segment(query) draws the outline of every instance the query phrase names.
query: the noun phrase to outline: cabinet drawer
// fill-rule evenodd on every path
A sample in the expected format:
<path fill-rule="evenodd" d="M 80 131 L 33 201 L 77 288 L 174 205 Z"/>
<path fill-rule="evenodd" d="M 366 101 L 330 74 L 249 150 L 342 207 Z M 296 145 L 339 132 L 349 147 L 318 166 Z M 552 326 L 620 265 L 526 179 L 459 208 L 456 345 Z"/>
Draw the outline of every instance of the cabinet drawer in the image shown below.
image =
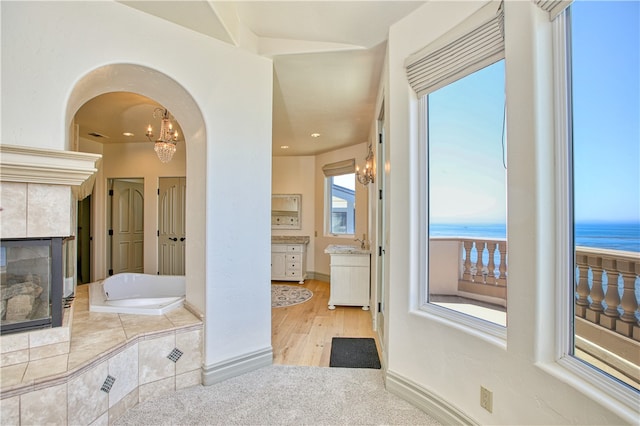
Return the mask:
<path fill-rule="evenodd" d="M 302 251 L 302 246 L 300 245 L 288 245 L 286 248 L 287 252 L 294 252 L 301 253 Z"/>
<path fill-rule="evenodd" d="M 278 244 L 272 244 L 271 247 L 271 251 L 274 252 L 283 252 L 281 253 L 287 252 L 287 247 L 286 245 Z"/>
<path fill-rule="evenodd" d="M 291 263 L 287 262 L 286 269 L 289 271 L 301 271 L 301 264 L 299 263 Z"/>
<path fill-rule="evenodd" d="M 301 256 L 298 254 L 288 254 L 287 253 L 286 258 L 287 263 L 291 262 L 295 263 L 299 263 L 301 260 Z"/>
<path fill-rule="evenodd" d="M 287 271 L 286 274 L 287 277 L 292 278 L 301 278 L 301 276 L 302 276 L 300 271 Z"/>

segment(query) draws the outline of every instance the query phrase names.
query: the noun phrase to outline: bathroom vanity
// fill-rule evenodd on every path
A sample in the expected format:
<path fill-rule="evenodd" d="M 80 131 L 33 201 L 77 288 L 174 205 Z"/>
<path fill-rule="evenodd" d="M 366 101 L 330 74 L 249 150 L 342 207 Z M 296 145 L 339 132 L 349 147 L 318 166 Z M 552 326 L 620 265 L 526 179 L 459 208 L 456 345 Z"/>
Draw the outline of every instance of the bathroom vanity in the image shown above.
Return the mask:
<path fill-rule="evenodd" d="M 357 306 L 362 306 L 362 310 L 369 310 L 370 302 L 370 250 L 362 249 L 356 246 L 346 245 L 329 245 L 324 252 L 330 254 L 331 259 L 330 264 L 330 295 L 328 305 L 328 309 L 334 310 L 336 305 Z"/>
<path fill-rule="evenodd" d="M 303 284 L 307 274 L 306 267 L 306 248 L 310 240 L 310 236 L 272 236 L 271 255 L 271 280 L 282 281 L 296 281 L 300 284 Z"/>

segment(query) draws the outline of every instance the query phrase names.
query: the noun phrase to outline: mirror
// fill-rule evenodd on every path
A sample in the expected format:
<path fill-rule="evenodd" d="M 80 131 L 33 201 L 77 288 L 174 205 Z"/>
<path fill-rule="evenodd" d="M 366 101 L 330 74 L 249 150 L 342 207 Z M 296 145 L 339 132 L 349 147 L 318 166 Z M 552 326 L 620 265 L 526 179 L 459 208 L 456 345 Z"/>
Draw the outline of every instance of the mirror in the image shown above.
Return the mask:
<path fill-rule="evenodd" d="M 273 194 L 272 197 L 271 214 L 272 218 L 271 219 L 272 229 L 301 229 L 301 194 Z"/>

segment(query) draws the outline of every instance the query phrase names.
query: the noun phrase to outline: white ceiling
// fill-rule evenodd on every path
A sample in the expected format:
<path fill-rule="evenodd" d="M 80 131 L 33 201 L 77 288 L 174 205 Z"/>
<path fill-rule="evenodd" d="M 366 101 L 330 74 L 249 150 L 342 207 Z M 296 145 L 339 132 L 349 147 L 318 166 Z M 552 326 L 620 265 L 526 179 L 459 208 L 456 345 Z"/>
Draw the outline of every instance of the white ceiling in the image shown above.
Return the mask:
<path fill-rule="evenodd" d="M 200 0 L 196 1 L 119 1 L 124 4 L 233 45 L 239 45 L 235 40 L 253 39 L 253 46 L 242 46 L 274 60 L 273 115 L 273 155 L 311 155 L 367 141 L 371 122 L 377 115 L 374 109 L 382 69 L 389 26 L 422 5 L 424 1 L 248 1 L 225 2 Z M 150 122 L 156 130 L 160 123 L 150 116 L 157 103 L 138 94 L 104 94 L 88 102 L 77 113 L 76 122 L 80 127 L 80 136 L 106 143 L 129 142 L 145 142 L 144 131 Z M 91 131 L 107 136 L 103 138 L 88 136 Z M 122 132 L 133 132 L 133 137 L 122 136 Z M 311 133 L 321 133 L 320 138 L 311 138 Z M 290 148 L 281 149 L 284 144 Z"/>

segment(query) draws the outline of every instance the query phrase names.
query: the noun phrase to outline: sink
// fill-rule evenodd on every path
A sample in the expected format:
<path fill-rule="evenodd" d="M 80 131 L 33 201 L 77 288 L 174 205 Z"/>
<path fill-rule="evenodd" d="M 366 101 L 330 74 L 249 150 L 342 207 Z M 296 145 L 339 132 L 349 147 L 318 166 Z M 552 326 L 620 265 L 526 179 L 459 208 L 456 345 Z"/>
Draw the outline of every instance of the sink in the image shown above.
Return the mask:
<path fill-rule="evenodd" d="M 369 254 L 370 250 L 363 249 L 359 246 L 353 245 L 328 245 L 324 251 L 325 253 L 332 254 Z"/>

